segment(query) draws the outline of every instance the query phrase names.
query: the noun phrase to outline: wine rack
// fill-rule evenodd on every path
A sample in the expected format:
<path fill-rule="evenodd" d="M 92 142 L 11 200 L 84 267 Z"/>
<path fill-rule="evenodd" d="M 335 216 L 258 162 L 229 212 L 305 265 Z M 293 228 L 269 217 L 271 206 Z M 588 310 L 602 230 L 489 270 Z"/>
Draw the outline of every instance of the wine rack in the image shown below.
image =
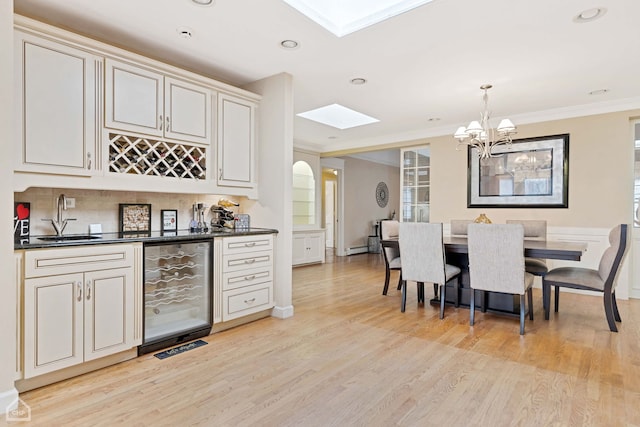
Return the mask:
<path fill-rule="evenodd" d="M 212 241 L 210 238 L 176 242 L 175 241 L 144 243 L 144 332 L 143 343 L 139 350 L 139 355 L 190 338 L 208 335 L 212 324 L 211 312 L 212 308 Z"/>
<path fill-rule="evenodd" d="M 206 148 L 182 143 L 177 143 L 119 134 L 109 133 L 109 172 L 134 175 L 159 176 L 195 180 L 204 179 L 206 175 Z"/>

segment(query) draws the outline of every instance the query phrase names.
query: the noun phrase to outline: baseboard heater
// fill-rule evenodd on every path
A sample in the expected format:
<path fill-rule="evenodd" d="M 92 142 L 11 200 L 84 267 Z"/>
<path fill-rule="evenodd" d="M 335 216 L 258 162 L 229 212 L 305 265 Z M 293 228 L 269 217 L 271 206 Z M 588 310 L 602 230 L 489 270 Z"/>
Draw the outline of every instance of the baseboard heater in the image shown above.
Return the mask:
<path fill-rule="evenodd" d="M 359 247 L 355 247 L 347 248 L 346 253 L 347 255 L 351 255 L 364 253 L 368 253 L 368 246 L 361 246 Z"/>

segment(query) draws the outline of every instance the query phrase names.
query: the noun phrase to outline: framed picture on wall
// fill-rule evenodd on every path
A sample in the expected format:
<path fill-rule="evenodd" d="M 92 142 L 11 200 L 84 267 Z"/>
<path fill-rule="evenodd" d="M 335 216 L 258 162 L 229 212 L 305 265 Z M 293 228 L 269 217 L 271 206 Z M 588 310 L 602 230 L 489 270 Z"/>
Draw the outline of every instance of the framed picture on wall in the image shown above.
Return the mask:
<path fill-rule="evenodd" d="M 477 149 L 470 147 L 468 151 L 468 207 L 509 208 L 530 208 L 534 207 L 547 208 L 568 208 L 568 166 L 569 134 L 557 135 L 515 140 L 510 145 L 505 144 L 494 147 L 492 151 L 493 156 L 486 159 L 479 158 Z"/>
<path fill-rule="evenodd" d="M 161 210 L 161 231 L 163 235 L 168 235 L 171 233 L 177 233 L 177 210 Z"/>
<path fill-rule="evenodd" d="M 120 232 L 124 234 L 142 234 L 140 233 L 148 234 L 151 230 L 151 204 L 119 204 L 120 222 Z"/>

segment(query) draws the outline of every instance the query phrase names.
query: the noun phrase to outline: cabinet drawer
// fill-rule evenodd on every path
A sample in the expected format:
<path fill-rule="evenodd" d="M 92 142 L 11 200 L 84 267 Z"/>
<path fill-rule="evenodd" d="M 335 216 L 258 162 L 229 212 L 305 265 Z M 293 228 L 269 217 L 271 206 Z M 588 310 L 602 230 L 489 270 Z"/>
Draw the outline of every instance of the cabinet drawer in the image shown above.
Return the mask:
<path fill-rule="evenodd" d="M 273 265 L 273 251 L 260 251 L 262 252 L 242 253 L 223 256 L 223 272 L 226 273 L 242 270 L 270 267 Z"/>
<path fill-rule="evenodd" d="M 273 269 L 269 267 L 270 268 L 263 268 L 246 270 L 242 270 L 230 273 L 225 273 L 223 276 L 223 280 L 222 287 L 223 291 L 248 286 L 254 285 L 266 282 L 273 282 Z"/>
<path fill-rule="evenodd" d="M 273 306 L 272 299 L 272 282 L 223 292 L 223 320 L 226 321 L 271 308 Z"/>
<path fill-rule="evenodd" d="M 271 251 L 273 248 L 273 235 L 269 234 L 264 235 L 255 235 L 223 238 L 223 256 L 240 253 L 246 253 L 260 251 Z"/>
<path fill-rule="evenodd" d="M 134 245 L 128 244 L 124 245 L 97 245 L 50 249 L 37 249 L 25 251 L 25 278 L 37 277 L 116 268 L 132 266 Z"/>

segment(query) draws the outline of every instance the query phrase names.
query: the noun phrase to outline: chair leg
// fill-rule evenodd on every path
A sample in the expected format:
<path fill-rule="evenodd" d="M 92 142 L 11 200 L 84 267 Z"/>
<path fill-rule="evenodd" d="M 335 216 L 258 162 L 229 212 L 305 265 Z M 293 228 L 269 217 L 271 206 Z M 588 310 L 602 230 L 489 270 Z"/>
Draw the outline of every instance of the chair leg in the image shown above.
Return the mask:
<path fill-rule="evenodd" d="M 615 294 L 615 290 L 612 294 L 612 305 L 613 307 L 614 317 L 617 322 L 621 322 L 621 318 L 618 309 Z"/>
<path fill-rule="evenodd" d="M 436 299 L 438 299 L 438 285 L 437 283 L 433 283 L 434 297 Z"/>
<path fill-rule="evenodd" d="M 405 312 L 406 304 L 406 290 L 407 286 L 406 281 L 404 281 L 403 280 L 402 285 L 401 308 L 401 312 Z"/>
<path fill-rule="evenodd" d="M 618 332 L 617 327 L 614 320 L 613 305 L 612 301 L 613 295 L 612 293 L 604 292 L 604 306 L 605 312 L 609 327 L 612 332 Z"/>
<path fill-rule="evenodd" d="M 521 295 L 520 296 L 520 335 L 524 335 L 524 330 L 525 326 L 524 321 L 525 323 L 525 295 L 523 294 Z"/>
<path fill-rule="evenodd" d="M 555 299 L 554 297 L 555 303 L 555 307 L 554 311 L 557 312 L 558 312 L 559 304 L 560 288 L 559 286 L 555 286 Z"/>
<path fill-rule="evenodd" d="M 481 292 L 481 310 L 484 314 L 486 312 L 487 308 L 487 292 L 483 290 Z"/>
<path fill-rule="evenodd" d="M 385 273 L 385 282 L 382 295 L 387 295 L 388 288 L 389 286 L 390 276 L 390 272 L 389 268 L 386 268 Z"/>
<path fill-rule="evenodd" d="M 545 320 L 549 320 L 550 304 L 550 298 L 551 286 L 543 281 L 543 298 L 544 316 Z"/>
<path fill-rule="evenodd" d="M 533 313 L 533 301 L 532 288 L 530 287 L 527 291 L 528 298 L 529 318 L 532 322 L 534 320 Z"/>
<path fill-rule="evenodd" d="M 401 289 L 403 282 L 402 276 L 402 272 L 400 272 L 398 281 L 397 290 L 401 290 Z"/>
<path fill-rule="evenodd" d="M 417 295 L 418 303 L 424 303 L 424 282 L 417 282 Z"/>
<path fill-rule="evenodd" d="M 470 288 L 471 293 L 470 302 L 470 326 L 474 326 L 475 306 L 475 290 L 472 288 Z"/>
<path fill-rule="evenodd" d="M 440 319 L 444 318 L 445 298 L 446 289 L 446 285 L 441 284 L 440 287 Z"/>

